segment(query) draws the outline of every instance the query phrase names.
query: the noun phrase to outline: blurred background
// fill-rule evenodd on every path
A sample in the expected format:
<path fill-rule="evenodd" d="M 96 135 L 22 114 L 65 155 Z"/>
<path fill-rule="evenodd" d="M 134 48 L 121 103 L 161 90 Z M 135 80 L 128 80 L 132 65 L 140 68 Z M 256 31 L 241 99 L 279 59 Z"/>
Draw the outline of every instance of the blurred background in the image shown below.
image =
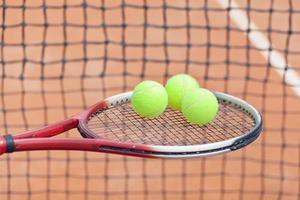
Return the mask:
<path fill-rule="evenodd" d="M 252 104 L 262 113 L 264 120 L 264 131 L 256 142 L 244 149 L 229 154 L 206 158 L 163 160 L 165 159 L 147 159 L 88 152 L 70 151 L 46 151 L 17 153 L 0 156 L 0 200 L 26 199 L 30 200 L 43 199 L 51 200 L 70 199 L 110 199 L 154 199 L 158 200 L 231 199 L 276 199 L 295 200 L 300 198 L 300 77 L 300 2 L 295 0 L 223 0 L 171 0 L 154 1 L 146 0 L 61 0 L 57 1 L 39 0 L 22 0 L 8 1 L 2 0 L 0 6 L 0 134 L 14 133 L 43 126 L 67 117 L 106 97 L 133 89 L 134 85 L 145 79 L 152 79 L 164 84 L 170 76 L 179 73 L 187 73 L 195 76 L 203 87 L 232 94 L 244 99 Z M 71 131 L 62 137 L 79 137 L 78 131 Z"/>

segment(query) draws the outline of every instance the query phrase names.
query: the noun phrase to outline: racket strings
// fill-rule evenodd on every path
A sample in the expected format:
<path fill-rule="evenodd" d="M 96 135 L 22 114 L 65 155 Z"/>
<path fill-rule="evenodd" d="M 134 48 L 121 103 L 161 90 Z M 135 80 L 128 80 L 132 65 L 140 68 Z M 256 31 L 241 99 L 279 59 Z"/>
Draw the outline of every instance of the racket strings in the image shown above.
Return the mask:
<path fill-rule="evenodd" d="M 153 145 L 191 145 L 211 143 L 226 140 L 244 134 L 252 129 L 255 125 L 255 121 L 251 115 L 243 109 L 227 102 L 220 101 L 219 111 L 217 117 L 210 123 L 203 126 L 190 124 L 184 117 L 181 112 L 167 108 L 165 112 L 159 117 L 151 119 L 143 118 L 137 115 L 133 110 L 130 103 L 124 103 L 96 113 L 89 118 L 88 125 L 89 129 L 100 138 L 125 142 Z"/>

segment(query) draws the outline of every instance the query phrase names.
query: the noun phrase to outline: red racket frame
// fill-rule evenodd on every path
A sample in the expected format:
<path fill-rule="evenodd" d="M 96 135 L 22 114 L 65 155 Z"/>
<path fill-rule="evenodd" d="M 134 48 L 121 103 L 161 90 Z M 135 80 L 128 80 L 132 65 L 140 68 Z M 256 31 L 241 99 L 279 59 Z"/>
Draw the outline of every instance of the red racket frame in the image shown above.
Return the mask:
<path fill-rule="evenodd" d="M 49 125 L 39 129 L 25 132 L 19 134 L 13 135 L 9 144 L 6 136 L 0 137 L 0 155 L 4 153 L 8 153 L 18 151 L 41 150 L 73 150 L 90 151 L 101 152 L 114 153 L 144 157 L 156 157 L 154 156 L 135 152 L 127 151 L 121 151 L 110 149 L 101 149 L 101 146 L 112 146 L 127 149 L 136 149 L 136 148 L 140 150 L 151 151 L 150 147 L 146 145 L 139 145 L 131 143 L 121 143 L 117 141 L 113 141 L 99 138 L 100 137 L 89 131 L 86 126 L 88 117 L 100 109 L 105 109 L 109 103 L 106 99 L 90 107 L 84 111 L 80 113 L 62 121 Z M 49 138 L 60 134 L 74 128 L 79 128 L 81 135 L 86 138 Z"/>

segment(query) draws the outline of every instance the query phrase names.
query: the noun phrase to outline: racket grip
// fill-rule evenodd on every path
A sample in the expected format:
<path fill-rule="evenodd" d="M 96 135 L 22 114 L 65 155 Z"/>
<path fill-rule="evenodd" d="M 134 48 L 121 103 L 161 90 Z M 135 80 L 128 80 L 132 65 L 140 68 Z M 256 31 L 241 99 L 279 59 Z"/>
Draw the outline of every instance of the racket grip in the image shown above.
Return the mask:
<path fill-rule="evenodd" d="M 1 155 L 5 153 L 9 153 L 13 152 L 15 148 L 13 136 L 9 134 L 7 135 L 1 136 L 0 139 L 0 155 Z"/>

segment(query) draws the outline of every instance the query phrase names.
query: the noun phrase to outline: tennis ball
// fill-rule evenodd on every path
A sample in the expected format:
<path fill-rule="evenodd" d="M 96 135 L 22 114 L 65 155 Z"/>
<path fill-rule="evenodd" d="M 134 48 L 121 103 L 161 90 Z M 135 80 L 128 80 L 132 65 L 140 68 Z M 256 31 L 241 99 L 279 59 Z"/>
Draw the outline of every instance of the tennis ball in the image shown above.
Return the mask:
<path fill-rule="evenodd" d="M 217 99 L 213 93 L 206 89 L 199 88 L 191 91 L 187 92 L 183 99 L 182 104 L 182 112 L 188 121 L 194 124 L 197 124 L 204 125 L 208 123 L 214 119 L 218 111 L 218 103 Z"/>
<path fill-rule="evenodd" d="M 194 89 L 199 88 L 199 85 L 197 81 L 192 76 L 185 74 L 179 74 L 172 76 L 167 82 L 165 86 L 165 87 L 168 94 L 168 102 L 169 106 L 175 109 L 180 110 L 181 110 L 182 99 L 186 93 Z"/>
<path fill-rule="evenodd" d="M 165 89 L 161 84 L 154 81 L 147 80 L 140 83 L 134 88 L 133 93 L 131 99 L 131 103 L 133 108 L 140 116 L 153 118 L 158 116 L 166 109 L 168 101 L 168 96 Z"/>

